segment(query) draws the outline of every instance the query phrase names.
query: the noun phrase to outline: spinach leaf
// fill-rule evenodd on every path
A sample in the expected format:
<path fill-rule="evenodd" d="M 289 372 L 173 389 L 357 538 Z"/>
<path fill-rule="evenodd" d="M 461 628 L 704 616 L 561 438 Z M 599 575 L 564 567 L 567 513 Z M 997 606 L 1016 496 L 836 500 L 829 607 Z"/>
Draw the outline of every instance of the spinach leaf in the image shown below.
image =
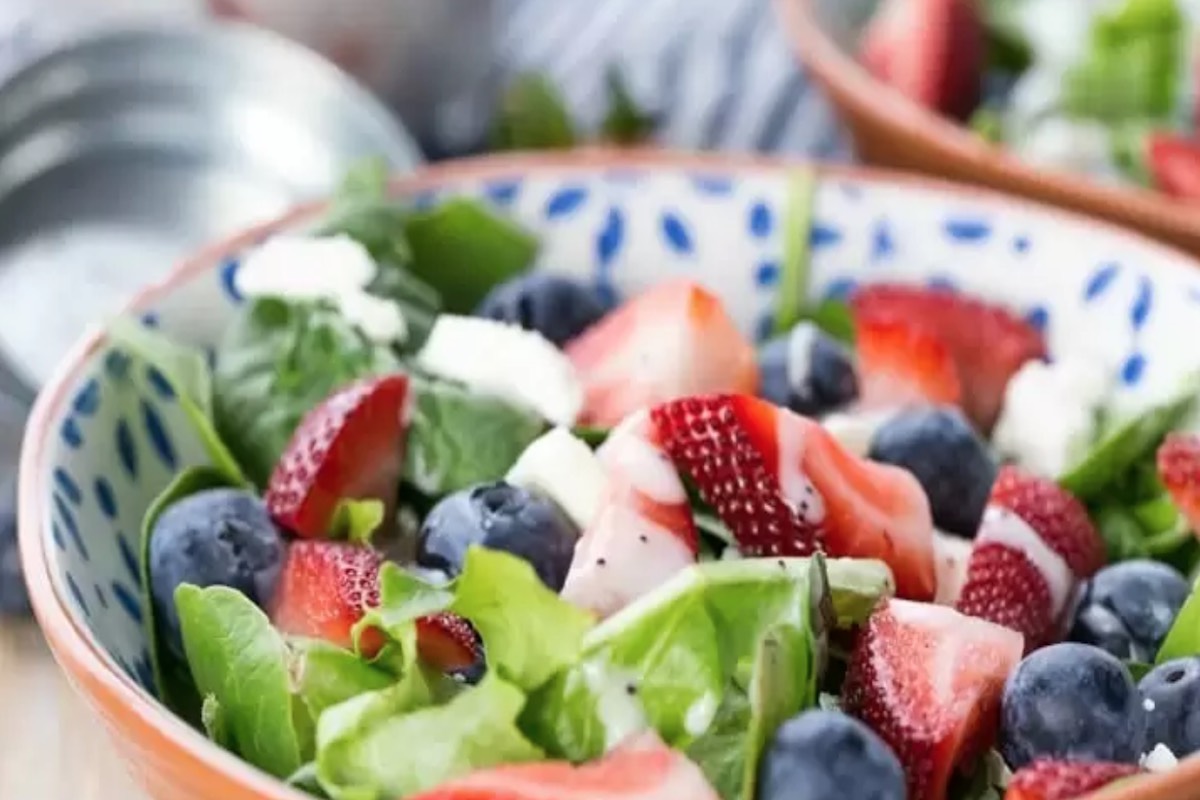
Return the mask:
<path fill-rule="evenodd" d="M 372 536 L 385 520 L 385 504 L 377 499 L 343 499 L 337 504 L 332 522 L 332 538 L 343 539 L 360 544 L 369 544 Z"/>
<path fill-rule="evenodd" d="M 421 379 L 414 376 L 411 385 L 415 398 L 414 412 L 409 427 L 405 452 L 404 478 L 417 490 L 429 496 L 440 496 L 481 482 L 501 480 L 529 444 L 545 431 L 545 423 L 537 413 L 510 404 L 497 397 L 473 393 L 460 385 L 434 379 Z"/>
<path fill-rule="evenodd" d="M 181 662 L 165 647 L 160 644 L 161 637 L 151 593 L 151 579 L 149 562 L 150 542 L 154 527 L 159 517 L 173 504 L 194 494 L 210 489 L 239 486 L 225 472 L 213 467 L 194 467 L 182 471 L 148 507 L 142 521 L 139 540 L 140 605 L 143 611 L 143 623 L 156 692 L 160 700 L 178 714 L 194 724 L 201 721 L 202 713 L 201 700 L 187 665 Z M 217 714 L 216 702 L 220 699 L 213 697 L 210 714 Z"/>
<path fill-rule="evenodd" d="M 952 778 L 951 789 L 948 795 L 961 800 L 1003 800 L 1011 773 L 1000 754 L 994 750 L 989 750 L 975 765 L 969 774 L 959 773 Z"/>
<path fill-rule="evenodd" d="M 1092 513 L 1092 518 L 1105 544 L 1108 563 L 1114 563 L 1120 561 L 1146 557 L 1148 555 L 1146 547 L 1145 532 L 1134 515 L 1122 505 L 1104 505 Z"/>
<path fill-rule="evenodd" d="M 436 290 L 413 275 L 407 268 L 392 261 L 379 261 L 375 279 L 367 288 L 371 294 L 394 301 L 398 306 L 405 324 L 405 337 L 400 348 L 405 354 L 418 352 L 427 339 L 441 310 L 441 299 Z"/>
<path fill-rule="evenodd" d="M 789 178 L 787 203 L 782 234 L 784 253 L 781 265 L 774 330 L 778 334 L 786 333 L 802 319 L 803 311 L 808 302 L 808 295 L 810 287 L 810 233 L 814 210 L 816 187 L 816 175 L 810 168 L 796 169 Z"/>
<path fill-rule="evenodd" d="M 247 482 L 229 449 L 219 436 L 213 422 L 213 400 L 212 379 L 207 361 L 200 350 L 179 343 L 129 318 L 118 318 L 109 324 L 107 335 L 110 342 L 134 358 L 145 362 L 146 369 L 133 371 L 143 384 L 142 389 L 147 391 L 152 369 L 170 388 L 193 427 L 212 464 L 229 478 L 230 485 L 241 485 Z"/>
<path fill-rule="evenodd" d="M 601 127 L 603 138 L 608 141 L 620 145 L 636 145 L 642 143 L 653 135 L 657 123 L 656 119 L 638 107 L 630 92 L 620 69 L 614 66 L 606 72 L 606 86 L 608 101 L 608 108 Z"/>
<path fill-rule="evenodd" d="M 312 741 L 305 736 L 312 719 L 297 719 L 298 714 L 307 717 L 307 710 L 297 704 L 291 690 L 287 646 L 264 613 L 241 593 L 228 587 L 216 586 L 203 589 L 185 584 L 177 589 L 176 596 L 189 668 L 202 695 L 214 697 L 220 708 L 221 728 L 231 748 L 252 764 L 282 779 L 295 772 L 307 759 L 312 750 Z"/>
<path fill-rule="evenodd" d="M 590 426 L 576 426 L 571 429 L 573 435 L 583 441 L 594 450 L 601 446 L 607 439 L 611 431 L 610 429 Z"/>
<path fill-rule="evenodd" d="M 1059 479 L 1059 484 L 1084 502 L 1090 502 L 1111 499 L 1113 487 L 1141 462 L 1153 459 L 1154 452 L 1167 433 L 1179 427 L 1196 409 L 1198 382 L 1190 378 L 1184 391 L 1174 398 L 1150 409 L 1118 426 L 1105 436 L 1073 467 Z"/>
<path fill-rule="evenodd" d="M 1186 657 L 1200 654 L 1200 593 L 1194 584 L 1192 592 L 1178 613 L 1160 648 L 1155 660 L 1156 665 L 1178 658 Z"/>
<path fill-rule="evenodd" d="M 406 218 L 404 231 L 412 252 L 410 273 L 439 293 L 446 312 L 470 314 L 494 286 L 531 268 L 539 248 L 539 240 L 515 223 L 492 213 L 478 201 L 455 197 L 428 211 L 412 213 Z"/>
<path fill-rule="evenodd" d="M 214 401 L 217 425 L 251 480 L 262 487 L 302 418 L 332 392 L 355 380 L 398 370 L 399 362 L 389 349 L 368 340 L 334 308 L 326 303 L 293 302 L 271 297 L 257 299 L 242 308 L 218 348 L 214 382 Z"/>
<path fill-rule="evenodd" d="M 518 77 L 503 94 L 497 116 L 493 122 L 490 140 L 490 150 L 542 150 L 571 149 L 580 141 L 562 95 L 552 81 L 542 74 L 528 73 Z"/>

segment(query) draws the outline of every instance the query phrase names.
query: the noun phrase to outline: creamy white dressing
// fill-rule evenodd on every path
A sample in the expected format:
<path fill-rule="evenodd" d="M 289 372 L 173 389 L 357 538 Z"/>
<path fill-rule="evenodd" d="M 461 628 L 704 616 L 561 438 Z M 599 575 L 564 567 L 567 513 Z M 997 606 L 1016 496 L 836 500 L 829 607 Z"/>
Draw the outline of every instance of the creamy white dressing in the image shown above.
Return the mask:
<path fill-rule="evenodd" d="M 633 735 L 649 728 L 649 723 L 637 695 L 638 675 L 630 670 L 617 668 L 603 663 L 584 661 L 581 665 L 581 672 L 585 683 L 596 698 L 595 706 L 598 719 L 605 731 L 605 749 L 609 750 Z"/>
<path fill-rule="evenodd" d="M 1019 516 L 999 506 L 989 505 L 986 510 L 976 539 L 977 543 L 993 542 L 1005 545 L 1025 555 L 1046 581 L 1051 600 L 1051 616 L 1056 618 L 1063 610 L 1075 584 L 1075 577 L 1066 561 L 1049 547 L 1035 530 Z"/>
<path fill-rule="evenodd" d="M 691 736 L 698 737 L 707 731 L 716 715 L 719 703 L 717 695 L 711 692 L 707 692 L 691 704 L 685 713 L 684 724 L 685 731 Z"/>
<path fill-rule="evenodd" d="M 433 374 L 460 382 L 477 391 L 493 395 L 532 409 L 556 425 L 570 426 L 575 422 L 583 405 L 583 387 L 570 360 L 550 342 L 538 333 L 494 320 L 454 315 L 440 315 L 417 358 L 418 365 Z"/>
<path fill-rule="evenodd" d="M 788 335 L 787 346 L 786 378 L 788 386 L 794 391 L 807 385 L 811 366 L 812 352 L 819 330 L 810 322 L 801 322 L 792 328 Z"/>
<path fill-rule="evenodd" d="M 582 530 L 586 529 L 596 517 L 603 503 L 608 483 L 603 465 L 587 445 L 564 427 L 555 427 L 530 444 L 522 453 L 507 473 L 506 480 L 511 484 L 542 493 L 560 506 Z"/>
<path fill-rule="evenodd" d="M 648 498 L 665 505 L 686 504 L 687 500 L 686 490 L 675 468 L 666 453 L 645 438 L 649 418 L 647 411 L 639 411 L 629 417 L 617 426 L 597 452 L 597 457 L 614 480 L 638 490 Z"/>
<path fill-rule="evenodd" d="M 825 500 L 802 467 L 809 426 L 815 424 L 787 414 L 777 414 L 778 476 L 782 497 L 801 519 L 811 524 L 818 524 L 825 519 Z"/>
<path fill-rule="evenodd" d="M 935 530 L 933 542 L 934 546 L 935 570 L 937 585 L 934 602 L 940 605 L 953 606 L 957 601 L 966 579 L 967 568 L 973 544 L 972 540 Z"/>
<path fill-rule="evenodd" d="M 235 287 L 245 297 L 273 296 L 291 300 L 326 300 L 332 303 L 371 340 L 386 343 L 403 340 L 408 332 L 398 306 L 393 302 L 370 294 L 367 289 L 377 272 L 377 266 L 363 245 L 345 235 L 341 236 L 313 238 L 290 236 L 272 238 L 245 257 L 234 276 Z"/>
<path fill-rule="evenodd" d="M 822 426 L 846 449 L 855 455 L 864 458 L 868 455 L 875 433 L 894 416 L 898 413 L 897 409 L 854 409 L 830 414 L 821 419 Z"/>

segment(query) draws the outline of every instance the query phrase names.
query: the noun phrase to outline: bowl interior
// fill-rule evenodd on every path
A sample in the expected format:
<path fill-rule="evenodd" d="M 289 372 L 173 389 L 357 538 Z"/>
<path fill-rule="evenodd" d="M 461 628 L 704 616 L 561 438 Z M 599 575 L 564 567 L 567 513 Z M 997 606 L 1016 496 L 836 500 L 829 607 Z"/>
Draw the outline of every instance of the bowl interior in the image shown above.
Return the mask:
<path fill-rule="evenodd" d="M 814 294 L 840 296 L 860 282 L 893 279 L 947 285 L 1009 303 L 1047 331 L 1054 353 L 1083 350 L 1110 362 L 1121 378 L 1112 402 L 1129 411 L 1169 394 L 1200 361 L 1200 274 L 1190 258 L 1132 235 L 1042 207 L 987 194 L 849 171 L 827 173 L 818 191 L 812 235 Z M 758 333 L 772 310 L 783 249 L 788 172 L 770 166 L 631 162 L 625 166 L 500 160 L 433 172 L 409 186 L 417 203 L 436 203 L 450 195 L 480 195 L 542 236 L 541 265 L 610 283 L 625 294 L 677 275 L 699 280 L 718 292 L 744 330 Z M 100 347 L 66 373 L 47 399 L 49 426 L 39 432 L 36 482 L 50 576 L 76 623 L 106 659 L 145 688 L 151 683 L 142 621 L 137 550 L 142 512 L 178 469 L 207 460 L 166 383 L 129 354 Z M 240 300 L 230 287 L 242 253 L 230 250 L 193 263 L 136 311 L 144 322 L 211 351 Z"/>

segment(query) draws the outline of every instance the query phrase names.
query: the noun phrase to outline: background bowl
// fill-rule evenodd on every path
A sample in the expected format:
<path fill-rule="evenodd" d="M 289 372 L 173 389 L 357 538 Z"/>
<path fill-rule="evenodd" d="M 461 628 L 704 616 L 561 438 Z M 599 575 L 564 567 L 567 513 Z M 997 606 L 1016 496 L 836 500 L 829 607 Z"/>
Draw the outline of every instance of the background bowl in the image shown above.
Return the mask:
<path fill-rule="evenodd" d="M 1034 167 L 985 142 L 962 125 L 925 109 L 870 75 L 853 57 L 859 35 L 880 0 L 775 0 L 779 15 L 797 55 L 825 90 L 853 133 L 860 155 L 868 162 L 989 186 L 1093 215 L 1134 228 L 1200 254 L 1200 208 L 1139 187 L 1114 188 L 1071 174 Z"/>
<path fill-rule="evenodd" d="M 139 600 L 136 538 L 143 510 L 179 468 L 205 462 L 203 450 L 171 394 L 146 377 L 146 365 L 107 344 L 99 331 L 80 342 L 41 395 L 28 428 L 21 466 L 21 551 L 37 614 L 57 659 L 111 733 L 123 758 L 156 800 L 299 798 L 299 794 L 217 748 L 161 707 L 148 690 L 150 675 Z M 1184 345 L 1200 339 L 1200 272 L 1190 257 L 1116 228 L 999 195 L 865 170 L 836 168 L 822 172 L 812 233 L 814 293 L 842 295 L 860 281 L 893 279 L 955 286 L 1009 303 L 1045 329 L 1055 352 L 1083 346 L 1121 369 L 1113 403 L 1129 411 L 1168 395 L 1200 362 L 1200 349 Z M 562 156 L 511 156 L 443 165 L 404 182 L 397 189 L 424 204 L 461 194 L 483 197 L 541 235 L 540 262 L 548 268 L 610 280 L 627 293 L 671 276 L 689 275 L 717 291 L 744 330 L 758 332 L 771 312 L 783 248 L 781 231 L 789 177 L 784 164 L 764 160 L 595 151 Z M 230 287 L 243 253 L 270 234 L 304 226 L 320 209 L 310 207 L 206 250 L 136 298 L 129 309 L 146 323 L 200 346 L 213 347 L 239 302 Z M 1139 799 L 1183 800 L 1200 778 L 1200 758 L 1170 773 L 1134 783 Z"/>

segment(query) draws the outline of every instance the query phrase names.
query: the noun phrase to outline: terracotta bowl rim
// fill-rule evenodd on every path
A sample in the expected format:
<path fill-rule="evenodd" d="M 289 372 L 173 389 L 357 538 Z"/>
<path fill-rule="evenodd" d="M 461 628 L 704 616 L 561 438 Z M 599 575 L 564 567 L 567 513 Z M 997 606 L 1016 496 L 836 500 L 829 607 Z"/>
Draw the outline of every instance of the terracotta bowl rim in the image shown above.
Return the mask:
<path fill-rule="evenodd" d="M 212 773 L 224 775 L 250 796 L 271 800 L 302 800 L 310 795 L 295 790 L 212 743 L 155 700 L 116 664 L 90 633 L 68 610 L 67 599 L 51 576 L 52 565 L 43 533 L 44 464 L 49 455 L 50 422 L 58 417 L 89 360 L 105 341 L 103 330 L 97 327 L 84 335 L 60 363 L 33 406 L 24 436 L 19 471 L 19 546 L 34 612 L 59 665 L 76 689 L 94 706 L 105 708 L 124 721 L 112 727 L 114 735 L 121 725 L 133 724 L 162 742 L 169 758 L 190 762 Z M 450 182 L 542 172 L 591 172 L 601 169 L 686 169 L 698 172 L 761 173 L 796 167 L 810 162 L 763 156 L 689 153 L 654 149 L 628 150 L 589 148 L 565 154 L 523 153 L 477 157 L 428 167 L 394 182 L 395 191 L 432 189 Z M 1062 220 L 1095 225 L 1183 263 L 1200 264 L 1196 258 L 1179 249 L 1108 222 L 992 190 L 870 167 L 814 164 L 823 175 L 934 190 L 1023 206 Z M 127 301 L 124 314 L 144 308 L 221 261 L 227 254 L 244 249 L 272 233 L 301 223 L 325 207 L 324 200 L 300 205 L 279 217 L 205 247 Z M 1136 792 L 1116 790 L 1097 795 L 1098 800 L 1125 800 L 1171 794 L 1200 781 L 1200 758 L 1171 771 L 1139 780 Z"/>
<path fill-rule="evenodd" d="M 994 172 L 1004 171 L 1027 184 L 1037 184 L 1058 196 L 1071 196 L 1095 206 L 1104 206 L 1112 213 L 1122 213 L 1145 220 L 1156 218 L 1174 231 L 1194 236 L 1200 235 L 1200 208 L 1141 187 L 1115 187 L 1068 173 L 1038 168 L 1000 148 L 983 142 L 965 127 L 930 111 L 874 77 L 825 33 L 813 10 L 814 0 L 774 0 L 777 14 L 787 36 L 794 44 L 793 50 L 819 80 L 846 98 L 845 105 L 884 128 L 921 142 L 942 156 L 957 162 L 974 164 Z"/>

